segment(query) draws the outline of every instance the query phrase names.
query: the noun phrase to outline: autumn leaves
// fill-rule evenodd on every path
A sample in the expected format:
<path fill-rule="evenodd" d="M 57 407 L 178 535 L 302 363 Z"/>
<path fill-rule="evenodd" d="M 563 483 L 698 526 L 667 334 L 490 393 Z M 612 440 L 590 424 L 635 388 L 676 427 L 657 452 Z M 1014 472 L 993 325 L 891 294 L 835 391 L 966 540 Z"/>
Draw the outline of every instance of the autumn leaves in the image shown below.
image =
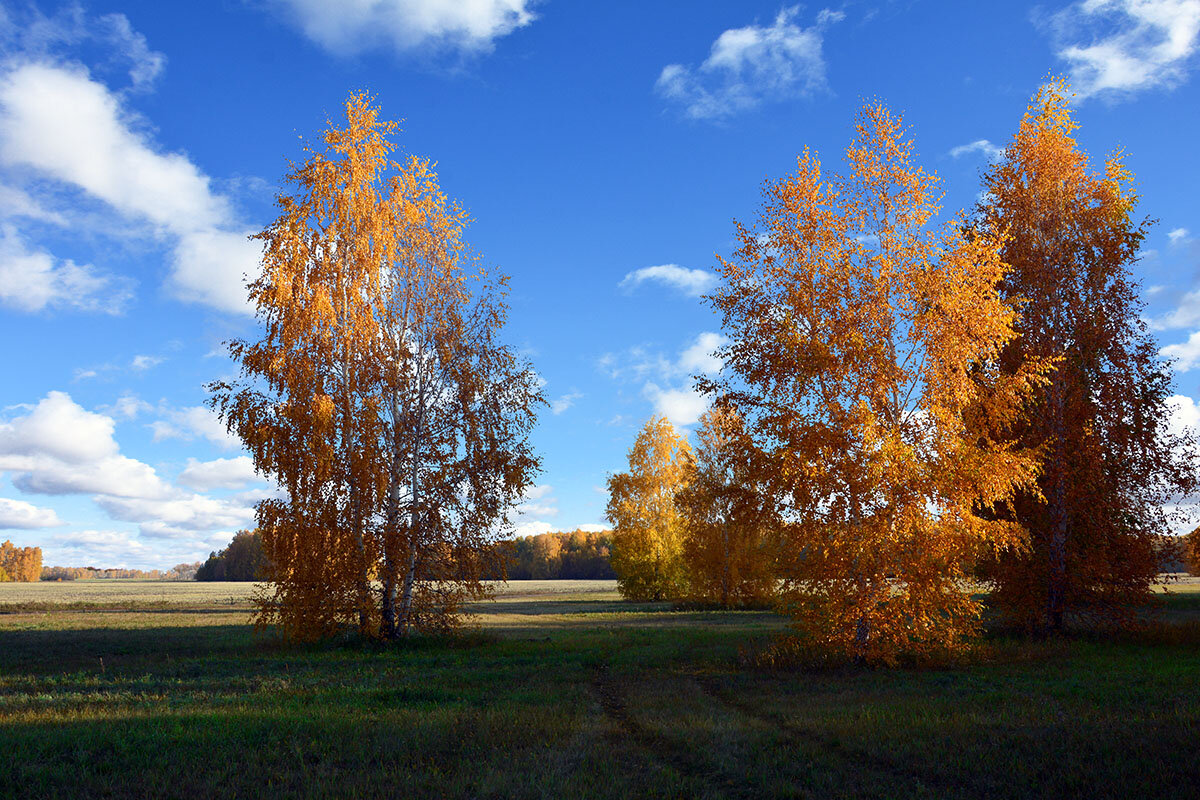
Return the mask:
<path fill-rule="evenodd" d="M 717 401 L 698 434 L 705 454 L 697 459 L 664 419 L 650 421 L 630 453 L 630 472 L 612 476 L 614 563 L 627 594 L 636 597 L 695 597 L 730 604 L 742 596 L 773 595 L 793 619 L 795 642 L 802 648 L 861 661 L 883 661 L 961 649 L 979 629 L 982 608 L 967 577 L 982 564 L 995 582 L 1002 610 L 1026 627 L 1063 627 L 1065 614 L 1084 610 L 1122 619 L 1147 595 L 1155 570 L 1151 541 L 1168 528 L 1162 505 L 1196 488 L 1188 441 L 1167 433 L 1169 374 L 1139 320 L 1140 305 L 1129 271 L 1145 229 L 1132 221 L 1133 199 L 1118 161 L 1093 177 L 1075 146 L 1062 84 L 1050 84 L 1036 97 L 1012 145 L 985 180 L 986 198 L 971 218 L 932 228 L 940 197 L 936 178 L 917 165 L 900 120 L 879 104 L 861 110 L 843 176 L 826 170 L 814 154 L 803 153 L 792 176 L 766 184 L 758 224 L 736 228 L 740 246 L 729 259 L 718 259 L 722 285 L 708 300 L 721 315 L 728 343 L 721 378 L 700 383 Z M 716 456 L 714 426 L 730 429 Z"/>
<path fill-rule="evenodd" d="M 463 601 L 487 594 L 482 576 L 494 537 L 538 466 L 527 440 L 541 396 L 535 373 L 498 339 L 507 311 L 504 299 L 506 280 L 483 269 L 461 239 L 466 213 L 442 195 L 429 162 L 418 158 L 392 161 L 394 123 L 382 121 L 366 96 L 352 95 L 346 104 L 346 127 L 327 130 L 324 150 L 313 152 L 287 176 L 293 192 L 279 196 L 280 216 L 258 236 L 264 246 L 263 275 L 249 287 L 264 333 L 259 342 L 232 341 L 229 352 L 241 366 L 240 380 L 212 383 L 212 405 L 249 449 L 258 470 L 275 478 L 283 496 L 259 503 L 256 514 L 272 583 L 257 600 L 259 624 L 276 623 L 290 638 L 322 638 L 350 626 L 364 635 L 393 638 L 456 627 Z"/>
<path fill-rule="evenodd" d="M 1130 271 L 1147 226 L 1133 220 L 1135 200 L 1119 158 L 1091 174 L 1073 139 L 1065 85 L 1051 82 L 1037 95 L 1010 146 L 985 178 L 983 199 L 972 215 L 935 226 L 941 196 L 937 178 L 921 168 L 900 119 L 876 103 L 860 112 L 841 174 L 805 150 L 791 176 L 767 183 L 758 221 L 737 227 L 738 248 L 717 264 L 721 285 L 709 298 L 728 336 L 721 375 L 699 383 L 713 401 L 691 443 L 663 417 L 648 421 L 629 454 L 630 470 L 610 476 L 608 515 L 614 526 L 612 563 L 626 597 L 739 606 L 773 603 L 792 616 L 794 646 L 837 658 L 886 663 L 964 648 L 981 627 L 980 577 L 991 583 L 993 601 L 1008 618 L 1031 629 L 1061 628 L 1081 614 L 1123 623 L 1146 598 L 1155 573 L 1154 538 L 1172 527 L 1167 502 L 1197 489 L 1192 440 L 1169 432 L 1170 374 L 1140 320 L 1141 306 Z M 277 220 L 263 232 L 263 275 L 249 287 L 265 333 L 260 341 L 231 343 L 242 377 L 212 385 L 214 406 L 283 491 L 257 508 L 272 584 L 259 602 L 259 619 L 297 638 L 323 637 L 347 626 L 383 639 L 456 627 L 464 601 L 485 595 L 497 537 L 539 465 L 527 441 L 541 397 L 535 373 L 501 341 L 507 280 L 481 267 L 462 239 L 465 213 L 443 196 L 427 160 L 392 161 L 394 129 L 362 95 L 346 103 L 346 126 L 327 131 L 324 148 L 293 169 Z"/>

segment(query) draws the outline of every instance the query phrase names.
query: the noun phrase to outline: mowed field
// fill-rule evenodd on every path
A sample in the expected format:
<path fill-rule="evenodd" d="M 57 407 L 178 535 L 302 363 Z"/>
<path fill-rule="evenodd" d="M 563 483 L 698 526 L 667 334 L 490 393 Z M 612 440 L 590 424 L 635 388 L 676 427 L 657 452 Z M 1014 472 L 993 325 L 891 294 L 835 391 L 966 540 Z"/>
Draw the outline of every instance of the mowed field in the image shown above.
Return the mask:
<path fill-rule="evenodd" d="M 398 648 L 345 643 L 306 647 L 284 645 L 248 626 L 252 585 L 120 581 L 0 586 L 0 797 L 809 797 L 1188 797 L 1200 793 L 1200 580 L 1172 586 L 1157 627 L 1112 641 L 1086 635 L 1037 642 L 991 634 L 969 662 L 935 669 L 771 671 L 739 667 L 739 652 L 760 646 L 786 622 L 772 613 L 677 611 L 664 604 L 626 604 L 606 581 L 514 582 L 500 589 L 496 601 L 478 605 L 471 630 L 451 641 L 419 640 Z"/>

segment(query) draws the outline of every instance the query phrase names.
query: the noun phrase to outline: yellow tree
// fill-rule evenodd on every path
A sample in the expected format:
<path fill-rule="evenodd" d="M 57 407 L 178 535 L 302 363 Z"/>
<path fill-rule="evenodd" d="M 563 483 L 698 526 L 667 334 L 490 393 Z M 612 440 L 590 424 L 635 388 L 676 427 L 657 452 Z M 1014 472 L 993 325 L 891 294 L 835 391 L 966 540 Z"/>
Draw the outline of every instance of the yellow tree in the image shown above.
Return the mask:
<path fill-rule="evenodd" d="M 1020 529 L 1009 522 L 981 519 L 974 511 L 1008 501 L 1016 487 L 1031 485 L 1037 461 L 1003 441 L 967 434 L 969 418 L 1010 419 L 1039 370 L 1000 375 L 993 362 L 1013 336 L 1014 313 L 995 289 L 1003 273 L 999 237 L 967 234 L 959 224 L 930 228 L 940 200 L 936 178 L 917 165 L 900 120 L 881 105 L 867 105 L 857 117 L 855 138 L 847 150 L 848 175 L 825 174 L 817 157 L 805 151 L 793 175 L 764 186 L 765 201 L 757 227 L 736 226 L 741 245 L 732 258 L 719 260 L 724 283 L 712 297 L 731 342 L 721 351 L 726 367 L 721 380 L 704 386 L 721 394 L 742 414 L 758 448 L 750 479 L 773 493 L 781 514 L 783 600 L 805 645 L 860 660 L 883 660 L 959 647 L 978 627 L 980 607 L 964 587 L 964 567 L 983 551 L 1019 545 Z"/>
<path fill-rule="evenodd" d="M 1040 88 L 1001 160 L 984 176 L 985 199 L 977 211 L 976 225 L 991 235 L 1005 234 L 1003 294 L 1022 305 L 1017 338 L 1006 348 L 1002 363 L 1011 371 L 1032 358 L 1056 359 L 1056 367 L 1006 435 L 1043 451 L 1043 470 L 1036 488 L 1020 492 L 1004 511 L 1028 531 L 1030 548 L 1005 554 L 991 566 L 997 603 L 1012 620 L 1031 628 L 1062 630 L 1068 614 L 1088 616 L 1107 623 L 1131 623 L 1148 599 L 1159 567 L 1158 539 L 1183 523 L 1179 500 L 1197 489 L 1194 437 L 1171 431 L 1171 369 L 1148 330 L 1132 269 L 1150 223 L 1133 219 L 1138 198 L 1119 153 L 1108 159 L 1102 171 L 1092 172 L 1076 142 L 1066 83 L 1057 79 Z"/>
<path fill-rule="evenodd" d="M 482 592 L 478 574 L 484 539 L 504 528 L 507 512 L 538 466 L 526 443 L 539 395 L 532 371 L 497 340 L 505 317 L 504 280 L 477 268 L 461 241 L 466 214 L 443 196 L 427 160 L 392 161 L 394 124 L 383 120 L 366 95 L 352 95 L 345 104 L 346 125 L 326 130 L 323 151 L 306 150 L 307 159 L 287 174 L 294 193 L 279 196 L 280 216 L 258 236 L 264 246 L 262 275 L 248 287 L 265 332 L 259 342 L 232 341 L 229 352 L 241 364 L 242 380 L 212 383 L 212 405 L 248 447 L 260 472 L 274 477 L 286 496 L 258 504 L 258 525 L 272 583 L 259 599 L 260 623 L 278 622 L 289 636 L 315 639 L 352 622 L 362 633 L 392 636 L 453 626 L 462 596 Z"/>
<path fill-rule="evenodd" d="M 755 482 L 751 469 L 754 447 L 736 410 L 720 403 L 702 415 L 696 435 L 697 442 L 683 489 L 676 493 L 676 502 L 684 521 L 684 557 L 688 579 L 688 596 L 695 600 L 727 606 L 757 605 L 771 600 L 777 593 L 777 532 L 774 503 Z"/>
<path fill-rule="evenodd" d="M 636 600 L 678 599 L 686 595 L 686 574 L 682 556 L 683 542 L 682 520 L 675 504 L 676 493 L 682 488 L 689 468 L 690 446 L 667 418 L 659 415 L 648 420 L 629 453 L 629 471 L 611 475 L 608 480 L 609 498 L 606 517 L 613 525 L 612 566 L 617 575 L 622 596 Z"/>

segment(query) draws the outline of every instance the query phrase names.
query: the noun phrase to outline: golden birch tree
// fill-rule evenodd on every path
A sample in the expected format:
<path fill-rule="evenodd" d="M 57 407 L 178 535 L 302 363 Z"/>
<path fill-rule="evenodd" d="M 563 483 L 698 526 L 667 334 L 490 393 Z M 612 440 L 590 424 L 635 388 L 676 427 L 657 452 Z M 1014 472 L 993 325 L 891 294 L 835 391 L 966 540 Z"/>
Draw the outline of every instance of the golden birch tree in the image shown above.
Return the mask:
<path fill-rule="evenodd" d="M 538 467 L 526 441 L 539 395 L 531 370 L 497 339 L 505 318 L 504 281 L 480 268 L 461 240 L 467 214 L 443 196 L 428 161 L 414 157 L 393 162 L 395 123 L 383 120 L 366 95 L 349 96 L 344 127 L 329 126 L 321 150 L 307 149 L 305 163 L 293 165 L 286 179 L 293 191 L 278 198 L 280 216 L 256 237 L 263 243 L 262 273 L 248 288 L 264 331 L 260 341 L 231 341 L 230 354 L 241 365 L 241 380 L 212 383 L 212 405 L 247 446 L 259 471 L 274 478 L 284 495 L 258 504 L 258 525 L 270 571 L 270 588 L 258 599 L 260 624 L 277 623 L 293 638 L 317 638 L 352 623 L 362 634 L 390 636 L 454 626 L 461 598 L 484 591 L 478 577 L 486 538 L 503 530 L 509 509 Z M 397 617 L 397 581 L 404 592 Z"/>
<path fill-rule="evenodd" d="M 684 487 L 676 493 L 675 502 L 683 517 L 684 532 L 683 555 L 687 571 L 688 599 L 728 607 L 759 605 L 770 601 L 777 595 L 777 523 L 773 501 L 756 483 L 751 468 L 755 449 L 736 410 L 720 403 L 702 414 Z"/>
<path fill-rule="evenodd" d="M 1138 197 L 1119 153 L 1110 157 L 1101 171 L 1092 172 L 1072 135 L 1077 126 L 1072 118 L 1065 81 L 1053 80 L 1039 90 L 1002 158 L 984 177 L 985 198 L 975 216 L 982 235 L 1003 236 L 1003 295 L 1022 307 L 1016 327 L 1021 336 L 1007 344 L 1002 361 L 1008 373 L 1032 359 L 1055 359 L 1055 368 L 1005 435 L 1043 453 L 1043 469 L 1037 484 L 1019 491 L 1002 515 L 1023 525 L 1031 546 L 1003 554 L 990 566 L 996 602 L 1011 620 L 1028 628 L 1062 630 L 1069 614 L 1111 624 L 1133 623 L 1138 608 L 1148 602 L 1159 565 L 1157 541 L 1184 521 L 1177 511 L 1180 498 L 1195 492 L 1197 485 L 1194 437 L 1171 431 L 1171 370 L 1146 326 L 1132 268 L 1150 223 L 1133 219 Z"/>
<path fill-rule="evenodd" d="M 642 600 L 678 599 L 685 596 L 687 589 L 683 552 L 683 529 L 681 517 L 675 503 L 675 495 L 683 486 L 689 467 L 690 447 L 685 437 L 679 433 L 665 416 L 657 416 L 647 421 L 629 453 L 629 471 L 613 474 L 608 479 L 609 498 L 606 516 L 613 526 L 612 565 L 617 575 L 620 591 L 627 599 Z"/>
<path fill-rule="evenodd" d="M 1020 528 L 1010 522 L 983 519 L 974 512 L 1009 500 L 1016 487 L 1032 485 L 1037 461 L 1004 440 L 968 432 L 971 417 L 1009 420 L 1038 374 L 1036 368 L 1000 375 L 993 362 L 1014 336 L 1014 311 L 996 292 L 1003 270 L 999 236 L 969 235 L 958 223 L 931 227 L 940 200 L 936 179 L 916 164 L 900 119 L 880 105 L 867 105 L 857 117 L 855 138 L 847 150 L 848 175 L 827 174 L 814 154 L 801 154 L 794 175 L 764 185 L 765 202 L 756 227 L 736 226 L 741 248 L 718 266 L 724 281 L 712 298 L 731 341 L 721 352 L 726 368 L 720 381 L 705 384 L 740 411 L 757 446 L 751 479 L 770 490 L 780 506 L 782 600 L 802 645 L 857 660 L 890 662 L 903 655 L 958 648 L 979 626 L 980 607 L 964 586 L 964 567 L 982 552 L 1020 545 Z"/>

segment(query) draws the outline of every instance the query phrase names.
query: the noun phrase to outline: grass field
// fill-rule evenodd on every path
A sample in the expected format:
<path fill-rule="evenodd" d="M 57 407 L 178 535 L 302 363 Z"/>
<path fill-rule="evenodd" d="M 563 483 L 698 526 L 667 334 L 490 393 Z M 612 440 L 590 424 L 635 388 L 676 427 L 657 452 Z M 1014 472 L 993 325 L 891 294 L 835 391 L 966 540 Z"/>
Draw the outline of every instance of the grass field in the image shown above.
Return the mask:
<path fill-rule="evenodd" d="M 739 647 L 765 642 L 784 622 L 768 612 L 677 612 L 664 605 L 621 603 L 611 581 L 520 582 L 501 589 L 496 602 L 479 605 L 474 630 L 454 641 L 421 641 L 400 649 L 347 644 L 292 648 L 255 635 L 248 625 L 250 584 L 169 584 L 125 581 L 0 586 L 0 797 L 630 797 L 1072 797 L 1197 796 L 1200 786 L 1200 581 L 1173 587 L 1161 630 L 1112 642 L 1083 637 L 1038 642 L 990 637 L 973 663 L 951 669 L 770 672 L 737 668 Z"/>

